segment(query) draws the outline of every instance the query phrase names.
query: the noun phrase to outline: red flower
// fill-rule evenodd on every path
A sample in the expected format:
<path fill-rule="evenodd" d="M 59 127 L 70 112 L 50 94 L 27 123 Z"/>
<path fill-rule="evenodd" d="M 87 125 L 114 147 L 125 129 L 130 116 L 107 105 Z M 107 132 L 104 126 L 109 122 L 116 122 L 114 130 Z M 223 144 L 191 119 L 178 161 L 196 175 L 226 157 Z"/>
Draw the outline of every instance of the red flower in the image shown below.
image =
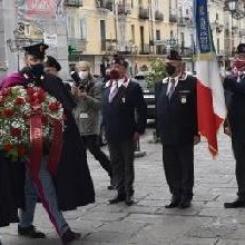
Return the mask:
<path fill-rule="evenodd" d="M 18 149 L 18 154 L 21 158 L 22 157 L 26 154 L 27 150 L 26 149 L 23 145 L 19 145 L 17 151 Z"/>
<path fill-rule="evenodd" d="M 5 97 L 10 95 L 11 91 L 11 89 L 9 88 L 4 88 L 1 92 L 2 96 L 4 96 Z"/>
<path fill-rule="evenodd" d="M 1 94 L 0 96 L 0 104 L 1 106 L 4 102 L 4 98 Z"/>
<path fill-rule="evenodd" d="M 32 87 L 28 87 L 26 91 L 27 91 L 28 96 L 31 96 L 35 91 Z"/>
<path fill-rule="evenodd" d="M 57 111 L 60 107 L 60 103 L 58 102 L 54 102 L 49 104 L 49 109 L 52 111 Z"/>
<path fill-rule="evenodd" d="M 19 97 L 17 97 L 15 101 L 15 104 L 21 106 L 19 105 L 23 105 L 25 102 L 25 100 L 23 98 Z"/>
<path fill-rule="evenodd" d="M 45 126 L 48 122 L 48 118 L 46 116 L 42 116 L 42 122 Z"/>
<path fill-rule="evenodd" d="M 14 111 L 11 109 L 7 109 L 7 108 L 3 110 L 3 115 L 7 118 L 9 118 L 14 115 Z"/>
<path fill-rule="evenodd" d="M 22 132 L 20 128 L 11 128 L 10 132 L 11 136 L 16 137 L 20 137 L 21 136 L 21 132 Z"/>
<path fill-rule="evenodd" d="M 45 99 L 46 95 L 44 90 L 40 89 L 37 96 L 40 102 L 42 103 Z"/>
<path fill-rule="evenodd" d="M 13 149 L 13 145 L 8 143 L 6 144 L 4 144 L 3 149 L 4 147 L 4 151 L 8 152 L 12 150 Z"/>

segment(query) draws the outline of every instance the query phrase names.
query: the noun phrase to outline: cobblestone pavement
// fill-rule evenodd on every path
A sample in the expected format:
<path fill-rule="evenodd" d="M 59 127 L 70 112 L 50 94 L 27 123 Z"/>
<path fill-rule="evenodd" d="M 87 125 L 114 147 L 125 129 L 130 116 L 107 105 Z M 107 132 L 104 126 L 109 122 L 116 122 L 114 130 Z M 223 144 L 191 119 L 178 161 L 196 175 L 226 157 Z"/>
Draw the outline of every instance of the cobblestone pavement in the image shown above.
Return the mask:
<path fill-rule="evenodd" d="M 128 208 L 123 204 L 111 206 L 107 204 L 107 200 L 115 194 L 107 190 L 108 178 L 97 162 L 90 158 L 89 163 L 94 182 L 96 188 L 97 200 L 95 204 L 64 214 L 74 231 L 82 232 L 82 239 L 74 244 L 79 245 L 130 245 L 134 244 L 143 245 L 245 245 L 245 209 L 227 210 L 223 209 L 223 202 L 233 200 L 236 196 L 236 183 L 234 175 L 234 160 L 232 156 L 230 141 L 226 136 L 220 136 L 220 156 L 215 160 L 208 154 L 206 143 L 202 142 L 196 149 L 195 172 L 195 193 L 193 205 L 190 209 L 184 210 L 174 209 L 169 211 L 163 207 L 169 200 L 169 194 L 163 171 L 161 157 L 161 145 L 149 143 L 153 131 L 149 130 L 147 134 L 142 140 L 141 149 L 148 153 L 145 157 L 137 159 L 135 163 L 136 171 L 136 205 Z M 55 245 L 61 244 L 42 207 L 38 207 L 36 211 L 35 225 L 48 234 L 48 240 L 31 240 L 19 238 L 16 233 L 16 225 L 0 229 L 4 245 Z"/>

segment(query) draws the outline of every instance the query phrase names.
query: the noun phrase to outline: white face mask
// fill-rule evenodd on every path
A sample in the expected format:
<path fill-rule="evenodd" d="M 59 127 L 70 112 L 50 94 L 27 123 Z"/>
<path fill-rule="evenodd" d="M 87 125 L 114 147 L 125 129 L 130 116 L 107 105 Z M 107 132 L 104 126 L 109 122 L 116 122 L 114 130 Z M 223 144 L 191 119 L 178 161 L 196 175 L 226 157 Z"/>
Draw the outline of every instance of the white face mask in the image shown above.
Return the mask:
<path fill-rule="evenodd" d="M 84 79 L 88 78 L 89 72 L 87 71 L 80 71 L 79 73 L 79 77 L 82 79 Z"/>

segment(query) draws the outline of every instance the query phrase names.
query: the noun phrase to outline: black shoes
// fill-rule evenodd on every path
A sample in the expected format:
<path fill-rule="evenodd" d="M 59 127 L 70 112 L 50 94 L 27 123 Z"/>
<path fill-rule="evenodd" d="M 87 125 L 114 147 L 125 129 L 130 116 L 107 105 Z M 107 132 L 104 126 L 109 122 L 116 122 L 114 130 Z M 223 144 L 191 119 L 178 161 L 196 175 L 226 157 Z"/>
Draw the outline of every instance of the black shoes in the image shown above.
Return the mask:
<path fill-rule="evenodd" d="M 126 197 L 127 196 L 121 195 L 117 195 L 117 196 L 110 200 L 109 199 L 109 204 L 117 204 L 117 203 L 125 201 Z"/>
<path fill-rule="evenodd" d="M 72 231 L 69 228 L 62 236 L 61 238 L 64 245 L 66 245 L 76 240 L 79 240 L 81 236 L 81 234 L 80 233 L 76 233 Z"/>
<path fill-rule="evenodd" d="M 134 202 L 133 196 L 126 196 L 125 203 L 127 206 L 131 206 L 135 203 Z"/>
<path fill-rule="evenodd" d="M 229 203 L 224 203 L 224 208 L 241 208 L 243 207 L 244 209 L 245 205 L 245 201 L 238 198 L 238 199 L 233 202 Z"/>
<path fill-rule="evenodd" d="M 42 239 L 46 238 L 45 234 L 37 230 L 36 229 L 32 224 L 31 226 L 27 227 L 22 227 L 18 226 L 18 233 L 20 236 L 24 236 L 29 238 L 38 239 Z"/>
<path fill-rule="evenodd" d="M 166 205 L 165 208 L 169 209 L 179 207 L 177 208 L 184 209 L 189 208 L 191 205 L 191 199 L 187 198 L 181 198 L 173 196 L 171 201 L 170 204 Z"/>
<path fill-rule="evenodd" d="M 190 207 L 191 205 L 191 200 L 187 199 L 183 199 L 183 201 L 182 199 L 178 206 L 180 209 L 185 209 Z"/>
<path fill-rule="evenodd" d="M 165 208 L 169 209 L 178 207 L 180 202 L 180 198 L 175 196 L 173 196 L 171 201 L 170 204 L 166 205 Z"/>

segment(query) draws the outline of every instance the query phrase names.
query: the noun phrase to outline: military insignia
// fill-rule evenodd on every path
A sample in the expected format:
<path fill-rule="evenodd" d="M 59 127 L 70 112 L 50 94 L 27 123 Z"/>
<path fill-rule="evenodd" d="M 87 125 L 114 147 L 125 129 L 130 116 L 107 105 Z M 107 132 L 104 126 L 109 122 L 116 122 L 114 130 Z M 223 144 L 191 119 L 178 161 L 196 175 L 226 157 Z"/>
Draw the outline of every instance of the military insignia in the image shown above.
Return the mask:
<path fill-rule="evenodd" d="M 186 104 L 187 102 L 187 97 L 185 96 L 181 96 L 181 104 Z"/>
<path fill-rule="evenodd" d="M 44 51 L 44 45 L 40 45 L 40 52 L 43 53 Z"/>

